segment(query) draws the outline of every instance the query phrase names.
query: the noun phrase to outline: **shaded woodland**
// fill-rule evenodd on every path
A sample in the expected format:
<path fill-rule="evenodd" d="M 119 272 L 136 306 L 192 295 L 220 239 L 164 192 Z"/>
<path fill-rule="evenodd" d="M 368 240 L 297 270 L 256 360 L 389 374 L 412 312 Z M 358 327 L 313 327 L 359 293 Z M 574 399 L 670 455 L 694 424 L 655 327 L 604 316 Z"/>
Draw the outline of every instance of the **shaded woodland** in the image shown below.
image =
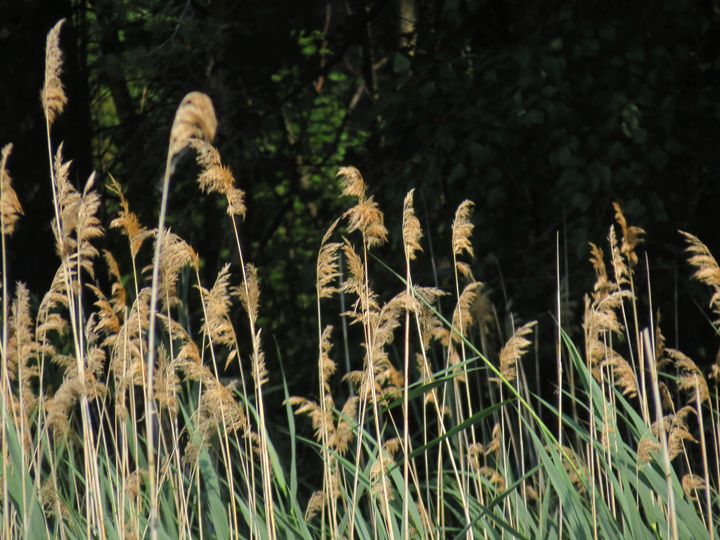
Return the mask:
<path fill-rule="evenodd" d="M 72 179 L 80 187 L 93 169 L 104 186 L 111 174 L 122 185 L 131 204 L 148 226 L 156 221 L 169 122 L 182 95 L 195 89 L 212 96 L 220 121 L 216 143 L 247 196 L 248 213 L 241 229 L 244 248 L 261 271 L 262 314 L 281 354 L 269 353 L 273 366 L 281 355 L 292 376 L 303 376 L 312 321 L 303 315 L 313 303 L 314 259 L 322 233 L 346 203 L 335 175 L 339 166 L 353 164 L 362 171 L 392 230 L 398 230 L 402 197 L 415 187 L 419 218 L 428 235 L 419 282 L 448 286 L 452 268 L 444 264 L 451 213 L 464 198 L 475 201 L 474 276 L 483 282 L 498 312 L 498 326 L 507 326 L 513 313 L 552 322 L 558 239 L 565 311 L 576 320 L 594 275 L 588 261 L 588 241 L 606 238 L 614 201 L 620 202 L 631 221 L 647 230 L 655 299 L 671 343 L 680 342 L 702 362 L 713 360 L 712 329 L 703 314 L 704 300 L 694 301 L 678 228 L 700 235 L 711 248 L 720 245 L 717 226 L 720 119 L 720 6 L 715 2 L 677 0 L 636 5 L 619 2 L 502 2 L 474 0 L 435 2 L 419 0 L 329 2 L 191 1 L 32 0 L 3 6 L 0 39 L 2 79 L 0 141 L 15 143 L 11 165 L 25 213 L 9 263 L 10 280 L 27 281 L 31 290 L 45 290 L 57 265 L 50 224 L 52 207 L 46 167 L 37 150 L 44 145 L 45 127 L 38 101 L 46 32 L 60 17 L 68 19 L 60 40 L 66 56 L 64 77 L 70 104 L 53 132 L 73 160 Z M 203 271 L 209 280 L 233 251 L 219 201 L 197 194 L 193 158 L 182 160 L 170 197 L 170 226 L 203 254 Z M 401 268 L 396 244 L 376 255 L 393 268 Z M 115 199 L 107 195 L 105 213 L 117 210 Z"/>

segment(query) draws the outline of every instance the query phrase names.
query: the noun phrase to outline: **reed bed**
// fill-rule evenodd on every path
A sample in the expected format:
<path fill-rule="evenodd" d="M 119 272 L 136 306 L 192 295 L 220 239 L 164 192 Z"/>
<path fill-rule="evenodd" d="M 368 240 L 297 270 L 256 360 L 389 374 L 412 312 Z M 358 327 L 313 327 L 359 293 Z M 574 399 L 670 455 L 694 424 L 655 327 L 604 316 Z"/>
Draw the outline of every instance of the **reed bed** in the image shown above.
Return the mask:
<path fill-rule="evenodd" d="M 629 224 L 618 204 L 605 246 L 590 245 L 590 262 L 597 279 L 584 299 L 582 322 L 563 320 L 559 273 L 553 344 L 538 348 L 538 323 L 513 316 L 501 322 L 481 282 L 473 274 L 472 201 L 462 202 L 452 220 L 450 292 L 414 280 L 415 265 L 427 263 L 412 190 L 403 202 L 401 231 L 388 231 L 380 208 L 358 169 L 343 166 L 337 174 L 349 208 L 327 229 L 317 250 L 316 281 L 317 357 L 317 387 L 300 396 L 283 384 L 285 417 L 270 419 L 264 338 L 260 324 L 260 273 L 243 254 L 241 238 L 245 196 L 212 143 L 218 124 L 210 97 L 195 91 L 180 101 L 169 137 L 158 224 L 148 229 L 133 212 L 120 182 L 109 175 L 106 187 L 120 209 L 106 225 L 97 217 L 102 204 L 94 174 L 79 191 L 70 180 L 71 164 L 52 135 L 53 124 L 68 102 L 62 86 L 61 20 L 48 34 L 42 110 L 46 120 L 48 168 L 53 197 L 53 230 L 59 265 L 49 289 L 35 306 L 25 285 L 8 283 L 6 256 L 22 209 L 10 177 L 12 145 L 3 147 L 0 165 L 0 229 L 2 233 L 2 392 L 1 473 L 3 538 L 431 538 L 715 538 L 720 480 L 720 364 L 706 375 L 690 357 L 667 346 L 651 298 L 638 299 L 638 277 L 647 260 L 640 251 L 645 231 Z M 199 166 L 198 189 L 225 199 L 239 264 L 222 266 L 213 283 L 201 283 L 200 253 L 164 225 L 176 161 L 193 153 Z M 710 311 L 720 318 L 720 266 L 700 239 L 683 231 L 693 277 L 711 289 Z M 345 320 L 359 341 L 345 344 L 358 364 L 353 372 L 339 373 L 334 349 L 342 340 L 332 327 Z M 323 468 L 312 494 L 297 462 L 297 445 L 313 447 Z M 404 269 L 389 269 L 375 253 L 393 234 L 402 240 Z M 106 233 L 124 237 L 125 253 L 101 252 L 96 245 Z M 376 273 L 394 274 L 397 292 L 373 290 Z M 178 287 L 189 278 L 199 309 L 190 312 Z M 302 437 L 295 422 L 313 427 L 313 439 Z M 278 436 L 289 442 L 289 452 L 277 450 Z M 342 313 L 332 313 L 341 296 L 346 307 Z"/>

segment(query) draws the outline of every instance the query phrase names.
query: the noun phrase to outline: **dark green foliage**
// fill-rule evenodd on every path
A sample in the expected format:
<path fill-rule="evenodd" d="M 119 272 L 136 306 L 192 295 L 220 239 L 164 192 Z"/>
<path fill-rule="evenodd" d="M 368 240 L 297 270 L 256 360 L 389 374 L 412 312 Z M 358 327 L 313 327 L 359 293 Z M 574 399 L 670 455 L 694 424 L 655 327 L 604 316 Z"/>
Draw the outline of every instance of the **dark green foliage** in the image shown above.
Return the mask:
<path fill-rule="evenodd" d="M 555 234 L 561 230 L 563 268 L 571 294 L 587 288 L 592 277 L 586 264 L 588 238 L 603 238 L 611 201 L 619 200 L 634 223 L 648 227 L 663 289 L 673 287 L 674 268 L 682 267 L 675 227 L 695 231 L 712 247 L 720 240 L 711 219 L 719 203 L 717 192 L 720 87 L 718 83 L 719 15 L 710 4 L 679 0 L 647 5 L 607 2 L 576 3 L 400 0 L 388 2 L 271 3 L 197 0 L 191 2 L 68 0 L 50 8 L 36 0 L 9 9 L 0 33 L 5 86 L 1 103 L 5 116 L 0 141 L 16 141 L 14 171 L 28 216 L 18 232 L 24 245 L 37 235 L 50 246 L 46 185 L 35 165 L 44 129 L 37 101 L 44 34 L 57 18 L 69 17 L 61 39 L 67 54 L 67 82 L 71 107 L 57 128 L 56 139 L 68 140 L 68 154 L 75 158 L 74 179 L 81 186 L 92 168 L 113 174 L 126 187 L 129 201 L 147 225 L 154 223 L 168 127 L 178 99 L 191 89 L 211 94 L 221 120 L 217 143 L 248 198 L 248 215 L 241 231 L 243 245 L 262 272 L 263 314 L 282 338 L 281 348 L 289 358 L 305 358 L 310 320 L 299 316 L 312 302 L 313 262 L 321 233 L 344 205 L 333 175 L 340 164 L 357 164 L 386 212 L 389 228 L 397 231 L 400 202 L 408 189 L 417 188 L 418 213 L 434 245 L 447 245 L 449 216 L 464 197 L 476 201 L 476 276 L 495 290 L 493 300 L 511 310 L 510 301 L 539 316 L 551 309 L 555 269 Z M 181 160 L 170 200 L 171 226 L 203 253 L 207 279 L 233 250 L 218 200 L 196 194 L 192 158 Z M 47 287 L 53 263 L 29 267 L 23 254 L 14 253 L 10 271 L 39 291 Z M 422 282 L 449 285 L 449 267 L 439 267 L 435 276 L 427 266 Z M 675 311 L 667 295 L 663 312 Z M 699 321 L 695 307 L 686 310 Z"/>

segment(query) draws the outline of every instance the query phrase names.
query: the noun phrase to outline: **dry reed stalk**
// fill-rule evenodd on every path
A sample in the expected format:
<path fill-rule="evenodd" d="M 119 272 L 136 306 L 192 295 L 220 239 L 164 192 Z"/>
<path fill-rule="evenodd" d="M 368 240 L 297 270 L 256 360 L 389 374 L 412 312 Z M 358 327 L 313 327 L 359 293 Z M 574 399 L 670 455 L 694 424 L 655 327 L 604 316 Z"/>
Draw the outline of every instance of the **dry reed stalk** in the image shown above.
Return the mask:
<path fill-rule="evenodd" d="M 707 392 L 707 384 L 702 376 L 695 374 L 695 397 L 696 413 L 698 417 L 703 471 L 702 486 L 704 490 L 706 511 L 707 527 L 711 539 L 715 538 L 715 531 L 710 489 L 710 478 L 707 453 L 707 447 L 701 403 L 705 400 L 709 401 L 709 394 L 704 398 L 700 391 L 701 385 L 699 381 L 702 377 Z"/>
<path fill-rule="evenodd" d="M 41 98 L 45 120 L 48 154 L 50 162 L 50 175 L 55 213 L 55 225 L 53 229 L 58 245 L 62 263 L 64 283 L 71 315 L 70 319 L 73 331 L 73 336 L 78 367 L 82 377 L 84 366 L 81 334 L 82 330 L 82 314 L 78 309 L 73 286 L 72 269 L 69 263 L 70 253 L 64 244 L 64 236 L 61 205 L 69 206 L 70 201 L 59 193 L 60 183 L 67 172 L 67 166 L 61 167 L 61 155 L 60 150 L 54 166 L 50 128 L 57 117 L 62 112 L 67 101 L 60 77 L 62 70 L 62 54 L 59 44 L 60 30 L 64 21 L 60 20 L 48 34 L 45 52 L 45 75 Z M 83 424 L 83 435 L 90 443 L 84 450 L 85 477 L 92 480 L 93 485 L 86 498 L 86 532 L 89 536 L 92 528 L 97 526 L 100 533 L 104 537 L 104 526 L 101 519 L 99 484 L 91 454 L 96 450 L 88 420 L 87 400 L 83 394 L 81 401 Z"/>
<path fill-rule="evenodd" d="M 221 438 L 221 450 L 227 472 L 229 485 L 233 494 L 235 483 L 230 452 L 231 448 L 228 433 L 242 432 L 244 437 L 252 437 L 247 413 L 245 409 L 236 403 L 231 393 L 227 395 L 233 388 L 226 387 L 220 383 L 215 350 L 215 345 L 230 347 L 226 367 L 237 353 L 235 346 L 237 339 L 230 318 L 231 295 L 229 263 L 220 270 L 212 288 L 207 290 L 200 286 L 198 265 L 194 265 L 203 311 L 204 332 L 207 339 L 212 360 L 215 379 L 205 386 L 206 393 L 201 396 L 201 402 L 206 399 L 211 405 L 216 398 L 214 392 L 221 398 L 216 405 L 209 408 L 209 412 L 216 414 L 220 412 L 220 423 L 216 419 L 212 419 L 216 426 L 215 430 Z M 232 520 L 232 530 L 239 534 L 237 510 L 235 500 L 230 505 Z M 251 457 L 240 455 L 241 465 L 246 471 Z M 246 489 L 252 489 L 246 474 Z M 201 427 L 201 431 L 207 432 L 209 427 Z M 198 425 L 203 426 L 201 421 Z"/>
<path fill-rule="evenodd" d="M 557 316 L 556 359 L 557 381 L 558 416 L 557 435 L 558 445 L 563 446 L 563 370 L 562 355 L 562 325 L 563 321 L 562 317 L 561 294 L 560 267 L 560 235 L 558 230 L 556 237 L 556 304 Z M 558 536 L 560 540 L 563 538 L 564 510 L 562 499 L 559 503 L 558 514 L 559 514 L 558 523 Z M 604 262 L 601 255 L 600 258 L 604 270 Z M 591 243 L 591 249 L 595 245 Z"/>
<path fill-rule="evenodd" d="M 713 293 L 709 304 L 711 308 L 716 315 L 720 315 L 720 267 L 715 258 L 705 244 L 697 237 L 687 232 L 679 231 L 685 238 L 687 244 L 686 251 L 689 255 L 688 263 L 696 269 L 692 277 L 697 280 L 713 289 Z"/>
<path fill-rule="evenodd" d="M 63 56 L 59 45 L 60 37 L 60 31 L 65 19 L 60 19 L 47 35 L 46 45 L 45 68 L 44 84 L 41 93 L 41 102 L 48 124 L 51 126 L 56 118 L 62 113 L 67 102 L 67 98 L 65 94 L 63 85 L 60 76 L 62 72 Z"/>
<path fill-rule="evenodd" d="M 273 495 L 271 483 L 271 472 L 267 449 L 268 444 L 262 387 L 267 377 L 260 337 L 260 330 L 256 329 L 259 295 L 256 272 L 253 266 L 245 263 L 240 243 L 236 218 L 244 218 L 246 210 L 244 202 L 244 192 L 235 187 L 235 180 L 229 168 L 222 164 L 219 152 L 207 142 L 213 137 L 199 136 L 197 131 L 186 140 L 197 152 L 197 161 L 201 168 L 201 173 L 198 179 L 200 190 L 210 193 L 215 192 L 225 195 L 228 206 L 227 211 L 232 224 L 243 277 L 243 284 L 235 289 L 248 315 L 253 353 L 251 357 L 252 370 L 259 421 L 259 439 L 266 525 L 272 539 L 275 535 L 275 529 Z M 211 130 L 214 134 L 214 124 Z M 183 138 L 178 135 L 178 140 Z"/>
<path fill-rule="evenodd" d="M 464 409 L 467 408 L 467 416 L 473 416 L 473 411 L 466 360 L 465 338 L 467 329 L 472 322 L 469 309 L 470 303 L 476 299 L 476 289 L 481 285 L 475 282 L 469 265 L 459 259 L 464 253 L 473 258 L 474 254 L 471 240 L 474 226 L 470 220 L 470 216 L 474 205 L 473 201 L 465 200 L 458 207 L 453 220 L 451 246 L 452 250 L 455 287 L 457 305 L 452 321 L 454 332 L 460 333 L 457 337 L 460 345 L 460 361 L 462 365 L 461 374 L 453 379 L 453 384 L 458 422 L 463 422 L 466 418 Z M 471 445 L 477 443 L 475 425 L 470 425 L 470 441 L 464 431 L 460 436 L 460 457 L 462 474 L 464 481 L 462 488 L 466 495 L 469 491 L 469 477 L 466 473 L 466 464 L 465 449 Z M 460 275 L 472 282 L 460 293 Z M 448 349 L 448 367 L 452 362 L 454 349 L 451 340 Z M 464 508 L 465 518 L 469 524 L 469 509 Z M 472 528 L 468 529 L 467 538 L 473 538 Z M 464 395 L 465 407 L 463 407 L 463 394 L 460 390 L 460 385 L 464 386 Z"/>
<path fill-rule="evenodd" d="M 10 393 L 9 375 L 7 367 L 8 363 L 8 292 L 7 269 L 6 237 L 13 233 L 14 225 L 22 211 L 18 198 L 13 189 L 10 175 L 7 169 L 7 162 L 12 149 L 12 144 L 6 144 L 0 154 L 0 234 L 2 266 L 2 336 L 0 336 L 0 358 L 2 362 L 0 389 L 0 405 L 2 409 L 2 427 L 0 431 L 0 436 L 3 441 L 7 440 L 7 404 Z M 9 535 L 9 505 L 7 479 L 8 449 L 6 444 L 2 444 L 2 478 L 3 512 L 3 524 L 2 529 L 5 535 Z"/>
<path fill-rule="evenodd" d="M 322 238 L 316 262 L 316 305 L 318 325 L 318 348 L 319 398 L 321 406 L 321 420 L 320 431 L 323 456 L 323 473 L 322 506 L 320 510 L 323 515 L 321 527 L 324 533 L 325 509 L 328 509 L 330 520 L 330 537 L 338 537 L 337 508 L 336 499 L 339 495 L 339 486 L 335 486 L 333 479 L 338 478 L 336 469 L 337 465 L 331 457 L 329 443 L 332 420 L 331 414 L 333 406 L 333 401 L 330 385 L 328 380 L 336 370 L 336 366 L 329 356 L 332 346 L 331 338 L 332 326 L 322 327 L 320 303 L 322 298 L 331 298 L 339 289 L 336 283 L 340 276 L 338 255 L 342 244 L 329 241 L 339 222 L 337 219 L 329 228 Z M 306 514 L 312 516 L 313 501 L 311 497 Z"/>
<path fill-rule="evenodd" d="M 170 180 L 173 170 L 174 158 L 189 144 L 191 139 L 213 140 L 217 127 L 217 122 L 212 102 L 207 95 L 197 92 L 191 92 L 184 97 L 177 109 L 170 135 L 163 184 L 152 268 L 152 281 L 149 314 L 148 349 L 146 370 L 147 375 L 145 403 L 148 410 L 146 414 L 146 428 L 148 444 L 148 466 L 151 471 L 150 478 L 150 497 L 151 505 L 149 529 L 152 540 L 157 539 L 157 487 L 155 481 L 155 452 L 154 429 L 155 419 L 154 400 L 154 368 L 156 351 L 155 342 L 156 308 L 158 299 L 161 249 L 163 245 L 163 239 Z"/>
<path fill-rule="evenodd" d="M 419 302 L 420 309 L 414 314 L 415 323 L 418 336 L 420 352 L 416 357 L 421 382 L 428 384 L 432 383 L 433 375 L 427 355 L 432 341 L 437 341 L 446 348 L 451 338 L 451 333 L 438 318 L 433 307 L 441 296 L 447 293 L 436 288 L 414 287 L 414 293 Z M 432 405 L 437 421 L 438 436 L 445 441 L 439 450 L 437 464 L 438 469 L 436 499 L 436 513 L 435 526 L 442 528 L 444 521 L 444 505 L 442 495 L 442 484 L 444 476 L 442 474 L 442 447 L 446 448 L 454 476 L 458 486 L 462 486 L 461 475 L 454 454 L 454 450 L 447 435 L 448 430 L 445 424 L 445 417 L 450 415 L 450 410 L 441 403 L 444 398 L 440 397 L 437 389 L 433 387 L 429 394 L 425 396 L 423 405 L 423 425 L 427 427 L 426 406 Z M 425 453 L 425 461 L 426 477 L 429 477 L 429 468 L 428 453 Z M 424 441 L 427 445 L 428 429 L 424 429 Z M 428 505 L 431 505 L 428 491 Z M 461 488 L 460 493 L 462 498 L 463 493 Z"/>
<path fill-rule="evenodd" d="M 674 540 L 677 540 L 678 536 L 674 495 L 671 478 L 671 460 L 669 450 L 669 442 L 664 429 L 659 429 L 659 438 L 661 442 L 661 446 L 663 461 L 663 467 L 667 485 L 668 501 L 666 511 L 669 529 L 667 532 Z M 647 354 L 651 378 L 651 384 L 653 385 L 656 415 L 656 423 L 661 425 L 665 423 L 661 415 L 662 413 L 658 381 L 657 365 L 649 332 L 647 330 L 643 332 L 644 343 L 644 347 L 639 354 Z"/>
<path fill-rule="evenodd" d="M 410 527 L 408 518 L 410 493 L 409 492 L 410 448 L 409 425 L 409 405 L 410 337 L 410 320 L 411 310 L 407 306 L 405 310 L 404 336 L 403 371 L 404 375 L 403 388 L 403 449 L 404 453 L 403 466 L 403 495 L 402 518 L 404 539 L 408 540 Z M 414 212 L 414 190 L 410 190 L 406 196 L 403 203 L 402 236 L 406 267 L 406 289 L 405 293 L 408 299 L 415 300 L 412 284 L 411 263 L 422 249 L 420 242 L 422 237 L 422 232 L 420 223 Z"/>
<path fill-rule="evenodd" d="M 377 313 L 376 295 L 370 288 L 367 270 L 368 266 L 368 252 L 372 247 L 383 244 L 387 239 L 387 230 L 384 225 L 384 217 L 377 204 L 372 198 L 365 198 L 366 185 L 359 171 L 353 167 L 341 167 L 336 175 L 343 179 L 343 195 L 357 199 L 357 204 L 345 212 L 344 216 L 347 220 L 349 232 L 360 232 L 362 240 L 362 258 L 356 254 L 351 245 L 346 241 L 344 251 L 348 259 L 350 275 L 343 286 L 343 291 L 357 294 L 360 310 L 354 318 L 363 325 L 366 351 L 361 389 L 360 416 L 356 452 L 356 466 L 359 465 L 367 400 L 367 387 L 369 387 L 371 404 L 376 437 L 378 442 L 382 440 L 381 434 L 375 368 L 375 359 L 372 354 L 376 349 L 371 320 Z M 379 468 L 382 491 L 382 511 L 387 533 L 391 534 L 389 495 L 382 452 L 380 448 Z M 354 525 L 357 490 L 357 476 L 354 481 L 350 522 L 350 538 L 354 538 Z"/>
<path fill-rule="evenodd" d="M 637 369 L 633 350 L 640 350 L 641 342 L 634 277 L 634 269 L 637 265 L 639 260 L 636 250 L 643 241 L 645 231 L 640 227 L 628 225 L 627 221 L 618 202 L 613 202 L 615 220 L 620 227 L 621 233 L 620 245 L 618 248 L 614 227 L 611 227 L 609 238 L 612 260 L 616 275 L 616 282 L 620 290 L 625 286 L 629 289 L 629 298 L 631 302 L 633 336 L 630 335 L 631 328 L 625 310 L 624 301 L 620 307 L 626 331 L 628 343 L 634 343 L 635 347 L 629 347 L 629 364 L 634 374 L 635 379 L 639 381 L 639 386 L 641 409 L 646 424 L 650 423 L 650 414 L 646 397 L 647 392 L 645 376 L 646 368 L 643 355 L 639 355 Z"/>
<path fill-rule="evenodd" d="M 97 221 L 93 218 L 99 204 L 95 195 L 90 192 L 93 175 L 89 180 L 82 195 L 77 194 L 67 181 L 68 163 L 62 163 L 61 144 L 54 163 L 50 133 L 51 125 L 62 112 L 67 101 L 60 77 L 62 70 L 62 55 L 59 45 L 59 33 L 64 20 L 60 20 L 49 33 L 46 45 L 46 59 L 44 85 L 41 94 L 41 101 L 46 121 L 46 133 L 55 215 L 54 231 L 63 269 L 63 277 L 71 315 L 70 320 L 72 329 L 79 376 L 84 380 L 84 359 L 83 328 L 81 269 L 92 275 L 92 257 L 95 253 L 89 241 L 99 236 Z M 99 478 L 93 455 L 96 451 L 95 440 L 89 423 L 87 398 L 84 393 L 81 397 L 81 409 L 83 421 L 83 433 L 88 443 L 85 447 L 84 456 L 86 478 L 90 480 L 92 487 L 87 494 L 86 501 L 87 535 L 94 526 L 102 538 L 105 534 L 101 508 Z"/>
<path fill-rule="evenodd" d="M 202 191 L 220 193 L 226 196 L 228 203 L 228 213 L 231 218 L 243 272 L 243 285 L 232 290 L 240 298 L 249 316 L 253 346 L 253 377 L 256 381 L 256 398 L 262 413 L 262 395 L 258 388 L 262 385 L 266 376 L 263 357 L 259 347 L 259 339 L 254 327 L 257 316 L 259 291 L 257 287 L 256 273 L 251 265 L 245 265 L 240 245 L 235 217 L 243 218 L 245 213 L 244 193 L 233 186 L 235 181 L 229 168 L 222 165 L 219 152 L 206 141 L 195 137 L 190 137 L 187 142 L 197 153 L 196 159 L 201 168 L 201 173 L 197 181 Z M 272 492 L 268 493 L 269 483 L 264 479 L 269 478 L 269 468 L 265 451 L 261 451 L 266 510 L 266 519 L 268 519 L 269 529 L 273 531 L 272 514 L 267 508 L 272 508 Z M 234 341 L 236 348 L 228 356 L 226 366 L 235 358 L 239 358 L 236 339 L 229 321 L 225 321 L 214 331 L 222 333 L 226 336 L 222 341 Z M 264 425 L 261 424 L 260 445 L 265 445 Z M 243 391 L 246 395 L 245 384 L 241 369 Z M 250 467 L 250 476 L 254 477 L 254 473 Z M 249 497 L 254 500 L 254 492 Z"/>
<path fill-rule="evenodd" d="M 720 267 L 715 258 L 705 244 L 696 236 L 684 231 L 679 231 L 685 238 L 687 245 L 686 250 L 689 255 L 689 263 L 696 269 L 692 277 L 697 280 L 712 288 L 713 292 L 709 305 L 715 314 L 720 316 Z M 697 412 L 701 427 L 701 441 L 703 448 L 703 463 L 705 479 L 706 505 L 708 517 L 708 526 L 710 531 L 714 531 L 709 493 L 709 473 L 707 465 L 707 457 L 704 430 L 701 413 L 701 403 L 709 399 L 709 393 L 706 382 L 702 374 L 692 362 L 685 362 L 685 374 L 680 377 L 679 386 L 683 389 L 689 389 L 694 388 L 696 394 Z M 715 452 L 717 456 L 719 446 L 717 433 L 720 432 L 713 422 L 713 431 L 717 434 L 713 437 Z M 718 372 L 713 365 L 714 376 Z M 711 403 L 710 409 L 712 417 L 713 408 Z M 720 483 L 720 472 L 717 472 L 718 479 Z"/>

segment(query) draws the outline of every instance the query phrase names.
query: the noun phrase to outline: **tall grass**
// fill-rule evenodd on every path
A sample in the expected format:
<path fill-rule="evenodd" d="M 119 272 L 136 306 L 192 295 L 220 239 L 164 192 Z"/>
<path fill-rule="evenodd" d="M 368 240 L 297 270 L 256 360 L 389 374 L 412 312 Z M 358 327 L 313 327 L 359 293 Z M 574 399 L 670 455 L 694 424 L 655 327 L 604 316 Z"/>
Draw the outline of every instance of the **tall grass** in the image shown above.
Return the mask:
<path fill-rule="evenodd" d="M 590 261 L 597 279 L 585 299 L 578 344 L 569 339 L 572 322 L 562 318 L 559 272 L 555 347 L 537 347 L 538 323 L 511 316 L 502 322 L 472 270 L 472 202 L 462 202 L 454 218 L 448 256 L 452 264 L 452 294 L 416 283 L 413 266 L 423 263 L 423 235 L 411 191 L 403 202 L 401 237 L 405 267 L 395 273 L 374 254 L 391 234 L 359 170 L 343 166 L 338 175 L 350 208 L 328 228 L 319 246 L 316 269 L 317 358 L 318 387 L 294 396 L 284 382 L 285 419 L 270 418 L 258 272 L 240 249 L 245 198 L 212 142 L 217 124 L 210 97 L 191 92 L 180 103 L 170 132 L 158 226 L 149 230 L 132 211 L 121 183 L 109 175 L 107 188 L 120 209 L 105 229 L 98 216 L 101 203 L 94 174 L 79 192 L 70 180 L 71 167 L 51 129 L 67 102 L 61 80 L 60 21 L 48 35 L 42 106 L 46 120 L 49 180 L 53 191 L 53 231 L 60 263 L 49 289 L 34 308 L 25 285 L 7 283 L 7 254 L 22 209 L 10 179 L 11 144 L 2 149 L 0 168 L 0 220 L 2 260 L 2 399 L 2 538 L 484 538 L 678 538 L 715 536 L 720 480 L 720 399 L 717 387 L 720 368 L 715 364 L 709 378 L 682 352 L 666 347 L 651 297 L 637 298 L 642 265 L 642 229 L 629 225 L 618 204 L 607 240 L 608 255 L 592 243 Z M 199 189 L 224 198 L 240 264 L 222 266 L 213 284 L 201 283 L 199 253 L 164 225 L 175 162 L 188 152 L 197 156 Z M 712 288 L 711 310 L 720 317 L 720 268 L 708 248 L 695 236 L 684 233 L 695 278 Z M 360 365 L 341 376 L 333 357 L 333 325 L 346 320 L 358 342 L 345 343 Z M 323 473 L 316 475 L 297 465 L 297 445 L 315 448 Z M 118 234 L 126 240 L 126 252 L 100 252 L 96 246 L 105 234 Z M 377 274 L 395 275 L 397 293 L 373 289 Z M 315 439 L 303 438 L 294 416 L 308 417 Z M 193 300 L 180 298 L 179 284 L 189 278 L 197 294 Z M 243 325 L 233 325 L 233 310 L 239 305 L 245 313 Z M 545 399 L 540 377 L 556 389 L 552 399 Z M 340 295 L 345 311 L 332 313 Z M 276 450 L 278 436 L 289 443 Z M 305 486 L 318 480 L 314 494 Z"/>

